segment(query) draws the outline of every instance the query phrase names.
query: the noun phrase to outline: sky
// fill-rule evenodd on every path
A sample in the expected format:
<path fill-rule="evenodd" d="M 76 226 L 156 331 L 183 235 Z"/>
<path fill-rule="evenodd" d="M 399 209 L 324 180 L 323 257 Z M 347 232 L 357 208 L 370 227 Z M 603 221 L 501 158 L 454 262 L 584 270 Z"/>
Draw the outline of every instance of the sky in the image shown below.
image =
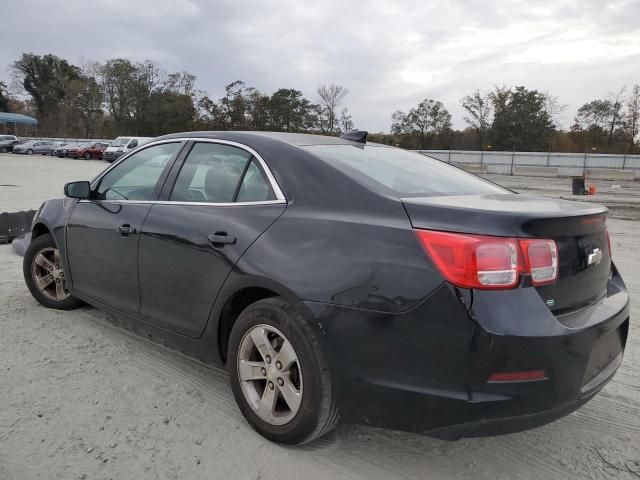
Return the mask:
<path fill-rule="evenodd" d="M 23 52 L 52 53 L 76 63 L 122 57 L 137 61 L 152 59 L 168 71 L 189 71 L 197 76 L 197 86 L 217 99 L 224 94 L 224 85 L 238 79 L 268 94 L 279 88 L 297 88 L 313 101 L 317 101 L 316 86 L 333 81 L 350 89 L 345 101 L 357 128 L 374 132 L 389 130 L 393 111 L 410 109 L 427 97 L 443 102 L 452 115 L 454 128 L 465 127 L 460 99 L 476 89 L 487 91 L 498 85 L 521 85 L 557 96 L 568 109 L 558 120 L 562 127 L 568 127 L 579 105 L 640 82 L 640 0 L 559 0 L 551 1 L 465 0 L 309 1 L 298 0 L 25 0 L 3 9 L 0 30 L 0 79 L 10 80 L 10 66 Z"/>

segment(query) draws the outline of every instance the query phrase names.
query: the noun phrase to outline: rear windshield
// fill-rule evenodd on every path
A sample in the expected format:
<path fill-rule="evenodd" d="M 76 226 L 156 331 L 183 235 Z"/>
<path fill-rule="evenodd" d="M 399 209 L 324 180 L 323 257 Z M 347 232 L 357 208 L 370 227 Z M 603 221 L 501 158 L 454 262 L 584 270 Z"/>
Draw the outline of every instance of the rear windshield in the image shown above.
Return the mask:
<path fill-rule="evenodd" d="M 351 176 L 376 188 L 384 187 L 399 197 L 510 193 L 509 191 L 490 182 L 440 161 L 424 155 L 396 148 L 370 145 L 312 145 L 304 148 Z"/>

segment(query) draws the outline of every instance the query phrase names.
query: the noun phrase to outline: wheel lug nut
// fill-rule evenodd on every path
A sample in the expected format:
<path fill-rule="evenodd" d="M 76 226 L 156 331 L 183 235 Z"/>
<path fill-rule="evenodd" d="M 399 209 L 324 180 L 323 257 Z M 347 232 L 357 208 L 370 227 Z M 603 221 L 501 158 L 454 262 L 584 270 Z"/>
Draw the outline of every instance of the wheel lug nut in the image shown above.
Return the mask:
<path fill-rule="evenodd" d="M 64 277 L 64 273 L 62 272 L 60 272 L 59 275 L 60 277 Z"/>
<path fill-rule="evenodd" d="M 269 385 L 269 389 L 273 390 L 274 389 L 274 385 L 273 382 L 269 382 L 268 385 Z"/>
<path fill-rule="evenodd" d="M 264 377 L 266 374 L 266 370 L 265 368 L 261 368 L 261 373 Z"/>
<path fill-rule="evenodd" d="M 282 365 L 280 361 L 277 361 L 276 364 L 277 369 L 281 369 L 282 367 Z"/>
<path fill-rule="evenodd" d="M 60 283 L 60 279 L 58 278 L 56 278 L 56 283 Z"/>
<path fill-rule="evenodd" d="M 49 268 L 49 271 L 53 271 L 53 267 L 51 265 Z"/>
<path fill-rule="evenodd" d="M 268 354 L 265 359 L 267 364 L 270 364 L 271 362 L 271 358 Z"/>
<path fill-rule="evenodd" d="M 55 267 L 57 269 L 61 268 L 59 266 L 59 265 L 56 264 Z"/>
<path fill-rule="evenodd" d="M 279 386 L 283 386 L 284 384 L 284 382 L 282 378 L 278 378 L 277 381 L 277 382 Z"/>

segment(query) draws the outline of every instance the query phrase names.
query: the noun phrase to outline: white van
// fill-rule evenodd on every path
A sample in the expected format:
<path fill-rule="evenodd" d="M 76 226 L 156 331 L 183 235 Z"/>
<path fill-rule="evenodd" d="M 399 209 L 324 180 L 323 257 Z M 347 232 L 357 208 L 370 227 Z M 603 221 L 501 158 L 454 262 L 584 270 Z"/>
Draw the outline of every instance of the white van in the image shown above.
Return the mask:
<path fill-rule="evenodd" d="M 121 136 L 116 138 L 103 153 L 103 159 L 110 163 L 114 161 L 122 155 L 135 148 L 149 142 L 154 138 L 147 137 Z"/>

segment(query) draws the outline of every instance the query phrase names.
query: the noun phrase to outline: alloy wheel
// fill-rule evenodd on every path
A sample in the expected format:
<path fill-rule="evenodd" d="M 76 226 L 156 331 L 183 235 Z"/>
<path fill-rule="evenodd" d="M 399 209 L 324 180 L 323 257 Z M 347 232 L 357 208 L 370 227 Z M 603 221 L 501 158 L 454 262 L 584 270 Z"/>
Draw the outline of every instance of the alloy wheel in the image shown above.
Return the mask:
<path fill-rule="evenodd" d="M 70 293 L 65 287 L 65 275 L 59 252 L 56 248 L 51 247 L 47 247 L 40 250 L 34 257 L 31 270 L 34 282 L 40 292 L 48 298 L 55 301 L 61 301 L 70 297 Z"/>
<path fill-rule="evenodd" d="M 244 397 L 255 413 L 260 419 L 272 425 L 283 425 L 291 421 L 297 414 L 301 406 L 303 390 L 303 381 L 298 357 L 290 341 L 277 329 L 269 325 L 261 324 L 253 327 L 246 332 L 240 343 L 237 359 L 237 370 L 239 381 Z"/>

